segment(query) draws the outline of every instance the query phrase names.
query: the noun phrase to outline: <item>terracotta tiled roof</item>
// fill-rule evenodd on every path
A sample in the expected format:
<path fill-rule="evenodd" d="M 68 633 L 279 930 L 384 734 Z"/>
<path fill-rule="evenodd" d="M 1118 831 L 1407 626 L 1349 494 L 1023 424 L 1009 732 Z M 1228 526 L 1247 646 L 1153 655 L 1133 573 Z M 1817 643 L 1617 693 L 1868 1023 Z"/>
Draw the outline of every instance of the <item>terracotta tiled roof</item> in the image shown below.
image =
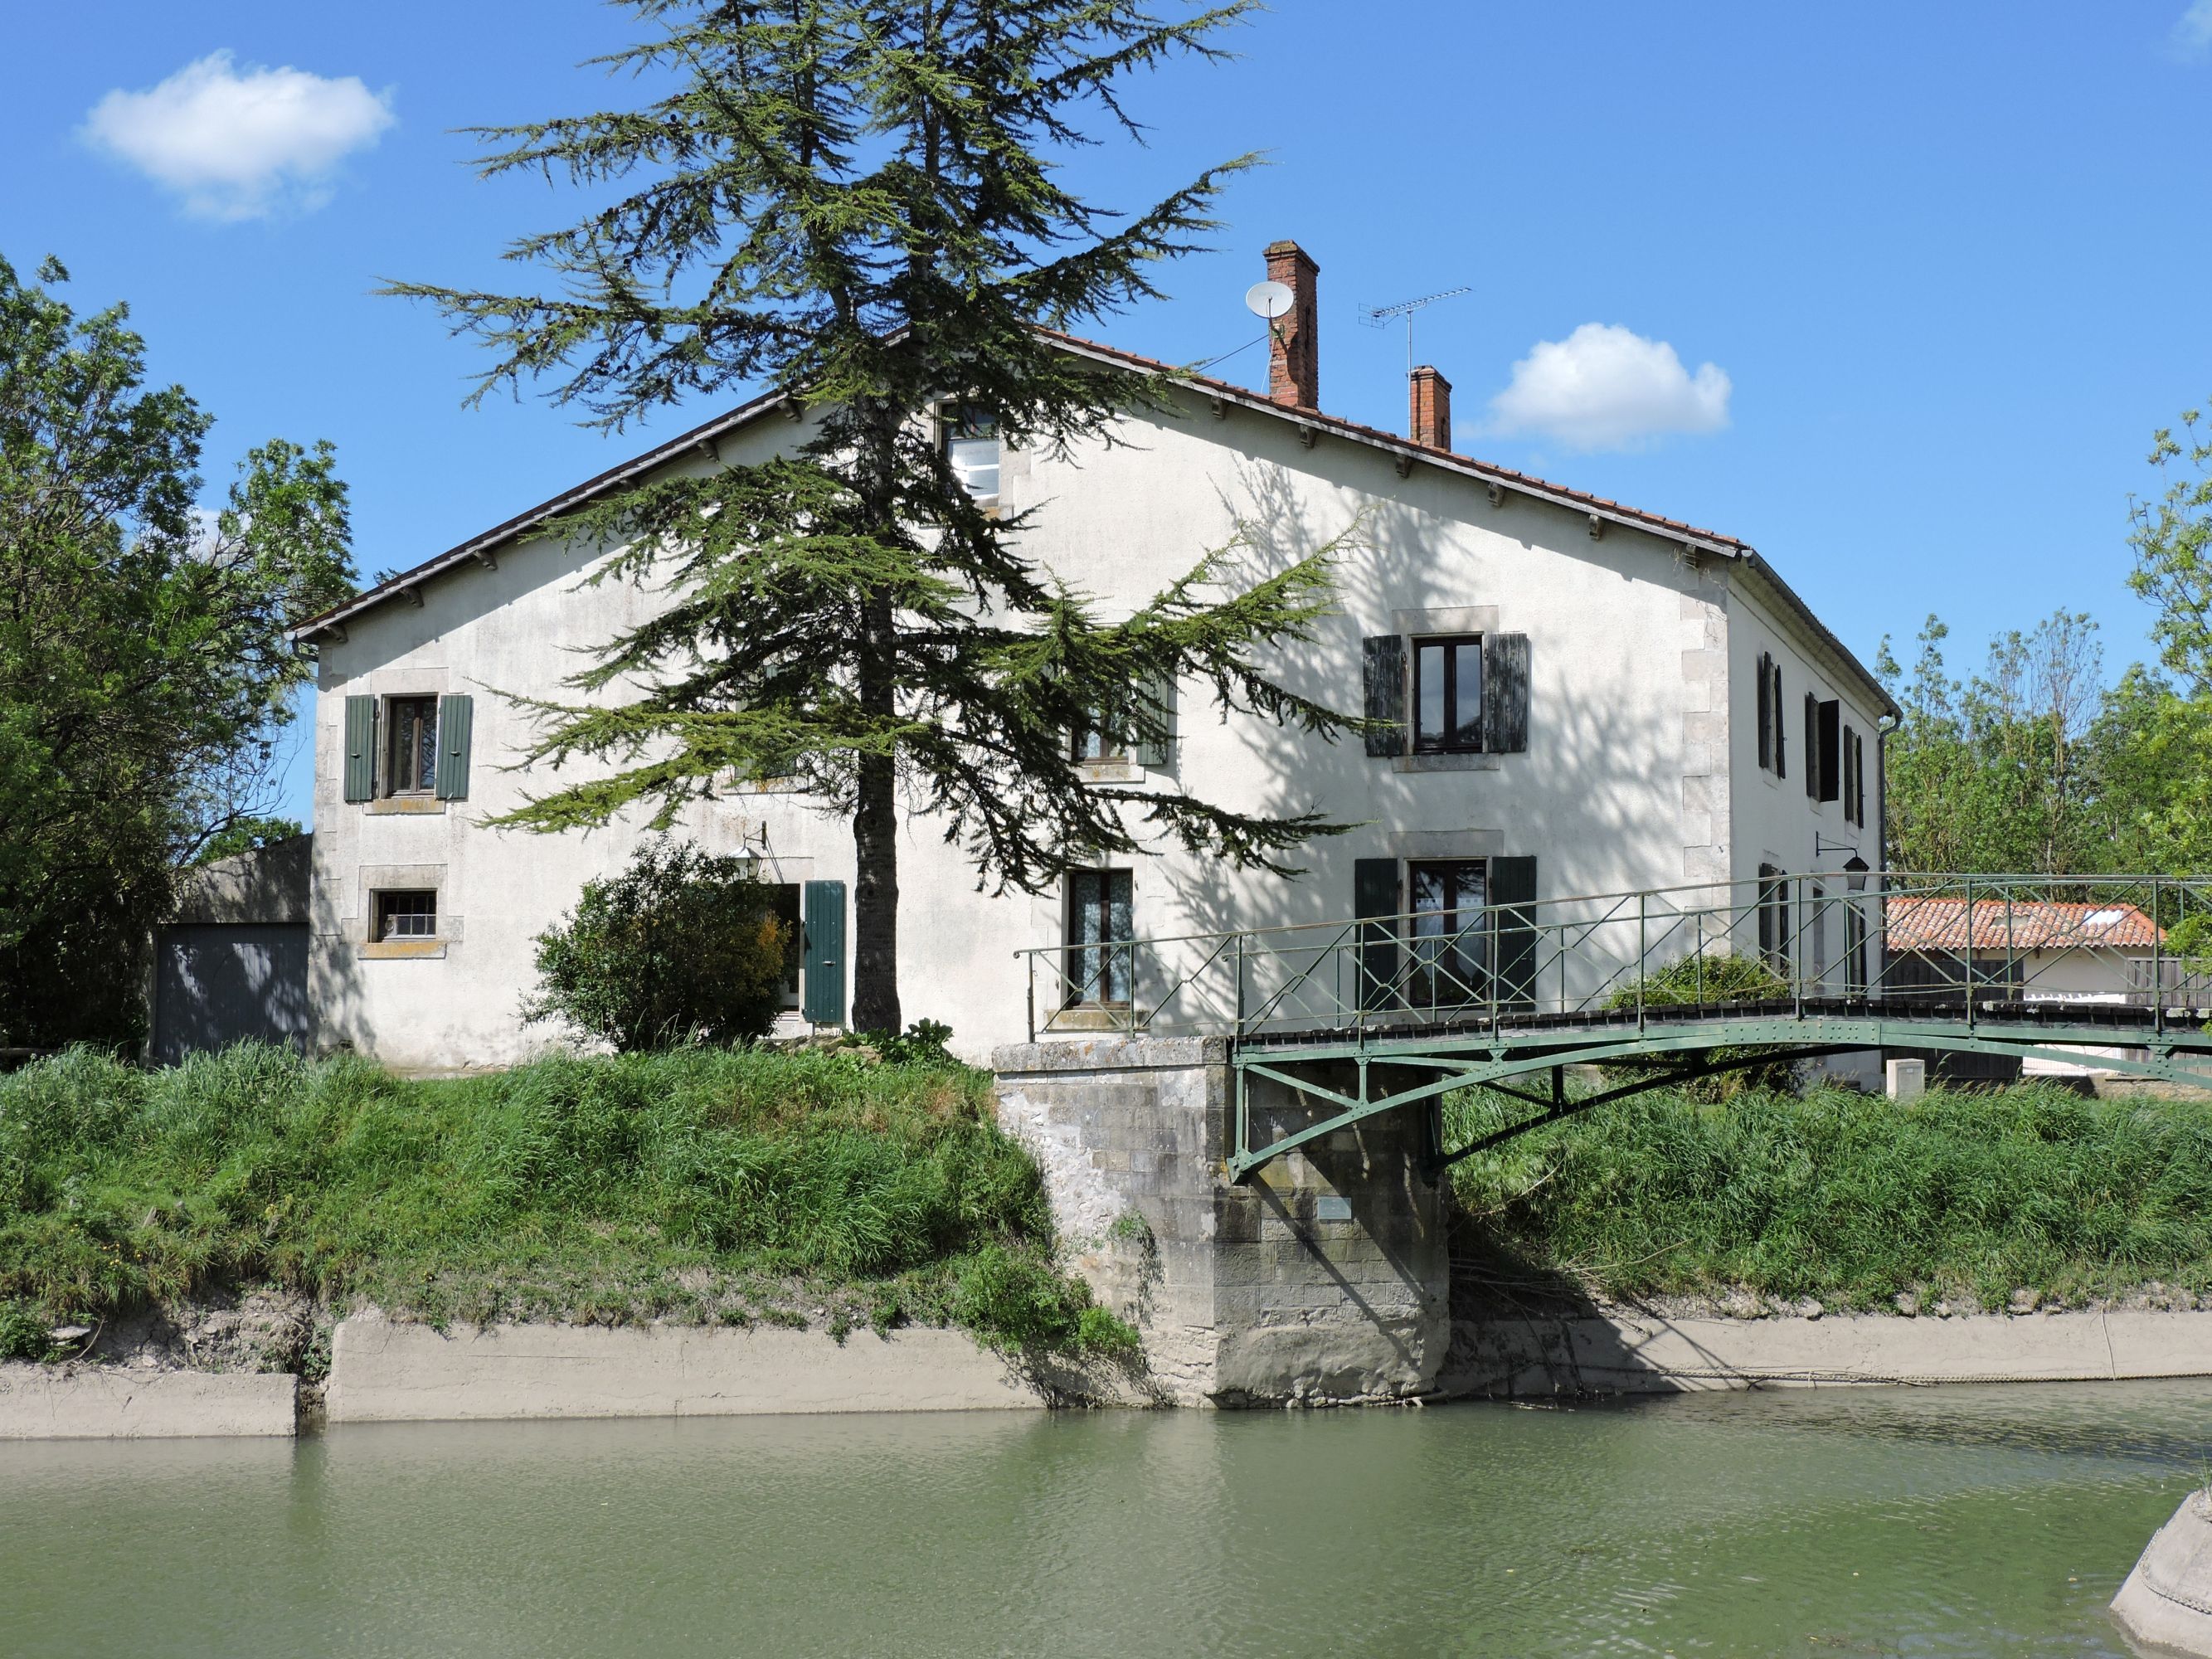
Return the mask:
<path fill-rule="evenodd" d="M 2146 914 L 2131 903 L 2006 900 L 1999 894 L 1972 902 L 1971 948 L 1974 951 L 2049 951 L 2075 949 L 2148 949 L 2161 942 L 2164 935 Z M 1968 903 L 1965 896 L 1893 896 L 1885 902 L 1887 942 L 1892 951 L 1959 952 L 1967 948 Z"/>

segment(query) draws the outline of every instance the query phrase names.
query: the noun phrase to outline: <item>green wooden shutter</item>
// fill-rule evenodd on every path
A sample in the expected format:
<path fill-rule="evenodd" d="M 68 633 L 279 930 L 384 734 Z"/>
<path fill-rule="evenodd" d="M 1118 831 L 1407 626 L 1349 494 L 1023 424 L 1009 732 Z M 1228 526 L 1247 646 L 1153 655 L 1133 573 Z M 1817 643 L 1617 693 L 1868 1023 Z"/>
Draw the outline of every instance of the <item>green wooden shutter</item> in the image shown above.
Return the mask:
<path fill-rule="evenodd" d="M 376 723 L 376 698 L 367 696 L 349 696 L 344 702 L 344 744 L 343 799 L 349 802 L 366 802 L 374 796 Z"/>
<path fill-rule="evenodd" d="M 846 884 L 841 881 L 805 882 L 803 896 L 802 1011 L 806 1020 L 816 1025 L 842 1025 L 846 1014 Z"/>
<path fill-rule="evenodd" d="M 1483 641 L 1484 701 L 1484 746 L 1489 753 L 1519 753 L 1527 751 L 1528 738 L 1531 656 L 1528 635 L 1508 633 L 1486 635 Z"/>
<path fill-rule="evenodd" d="M 438 719 L 437 752 L 434 779 L 435 797 L 441 799 L 465 799 L 468 797 L 472 728 L 472 697 L 467 695 L 450 695 L 441 697 Z"/>
<path fill-rule="evenodd" d="M 1395 1006 L 1400 971 L 1397 925 L 1394 921 L 1362 927 L 1356 955 L 1358 985 L 1352 988 L 1353 1006 L 1370 1012 Z M 1356 860 L 1354 875 L 1356 917 L 1395 918 L 1401 911 L 1398 860 L 1384 858 Z"/>
<path fill-rule="evenodd" d="M 1498 909 L 1496 994 L 1500 1003 L 1526 1008 L 1534 1005 L 1536 988 L 1537 943 L 1534 903 L 1537 895 L 1537 860 L 1534 856 L 1492 857 L 1487 866 L 1487 900 Z"/>
<path fill-rule="evenodd" d="M 1367 636 L 1363 641 L 1363 686 L 1364 718 L 1389 724 L 1370 728 L 1364 734 L 1365 754 L 1376 757 L 1395 757 L 1407 752 L 1405 695 L 1405 644 L 1401 635 Z"/>
<path fill-rule="evenodd" d="M 1173 676 L 1162 676 L 1147 683 L 1138 693 L 1147 707 L 1147 715 L 1159 722 L 1160 731 L 1154 736 L 1139 735 L 1133 747 L 1137 765 L 1148 768 L 1165 768 L 1174 765 L 1176 738 L 1176 683 Z"/>

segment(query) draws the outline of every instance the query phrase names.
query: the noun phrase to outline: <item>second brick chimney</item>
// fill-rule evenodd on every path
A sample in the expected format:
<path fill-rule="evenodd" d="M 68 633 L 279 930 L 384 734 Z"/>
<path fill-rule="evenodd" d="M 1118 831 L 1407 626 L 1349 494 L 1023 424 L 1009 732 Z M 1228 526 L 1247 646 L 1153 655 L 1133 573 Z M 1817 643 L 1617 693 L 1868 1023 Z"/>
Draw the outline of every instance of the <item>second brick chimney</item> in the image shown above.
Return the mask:
<path fill-rule="evenodd" d="M 1317 306 L 1317 265 L 1294 241 L 1285 240 L 1270 244 L 1265 250 L 1267 278 L 1289 287 L 1293 296 L 1290 310 L 1271 325 L 1270 398 L 1279 405 L 1318 410 Z"/>
<path fill-rule="evenodd" d="M 1449 450 L 1451 444 L 1450 419 L 1450 383 L 1432 366 L 1424 366 L 1413 369 L 1409 378 L 1410 411 L 1409 434 L 1414 443 L 1442 450 Z"/>

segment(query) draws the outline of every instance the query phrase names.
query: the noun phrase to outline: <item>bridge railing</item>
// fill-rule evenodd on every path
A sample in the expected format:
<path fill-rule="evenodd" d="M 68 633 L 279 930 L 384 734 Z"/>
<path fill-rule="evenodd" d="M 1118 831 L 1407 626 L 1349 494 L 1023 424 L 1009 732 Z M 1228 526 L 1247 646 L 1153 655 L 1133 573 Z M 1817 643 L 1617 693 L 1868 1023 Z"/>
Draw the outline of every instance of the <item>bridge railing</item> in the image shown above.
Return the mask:
<path fill-rule="evenodd" d="M 2173 1011 L 2212 1006 L 2212 880 L 2134 875 L 2076 878 L 1805 871 L 1722 882 L 1137 939 L 1085 939 L 1026 951 L 1030 1036 L 1104 1032 L 1254 1036 L 1316 1030 L 1391 1033 L 1509 1025 L 1533 1015 L 1647 1018 L 1657 1008 L 1803 1006 L 1841 999 L 1962 1007 L 1968 1020 L 1990 1002 L 2074 1002 L 2143 1007 L 2155 1027 Z"/>

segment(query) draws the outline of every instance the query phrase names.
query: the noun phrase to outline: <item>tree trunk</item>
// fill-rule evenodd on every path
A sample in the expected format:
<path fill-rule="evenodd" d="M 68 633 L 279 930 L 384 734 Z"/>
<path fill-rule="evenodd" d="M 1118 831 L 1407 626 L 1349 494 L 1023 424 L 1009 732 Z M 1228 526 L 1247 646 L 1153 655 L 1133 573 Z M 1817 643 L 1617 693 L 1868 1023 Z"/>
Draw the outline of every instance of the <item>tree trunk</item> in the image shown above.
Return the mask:
<path fill-rule="evenodd" d="M 897 978 L 897 858 L 895 766 L 889 757 L 867 757 L 859 763 L 858 799 L 854 820 L 856 872 L 853 939 L 854 981 L 853 1027 L 859 1031 L 898 1031 L 903 1028 Z"/>

